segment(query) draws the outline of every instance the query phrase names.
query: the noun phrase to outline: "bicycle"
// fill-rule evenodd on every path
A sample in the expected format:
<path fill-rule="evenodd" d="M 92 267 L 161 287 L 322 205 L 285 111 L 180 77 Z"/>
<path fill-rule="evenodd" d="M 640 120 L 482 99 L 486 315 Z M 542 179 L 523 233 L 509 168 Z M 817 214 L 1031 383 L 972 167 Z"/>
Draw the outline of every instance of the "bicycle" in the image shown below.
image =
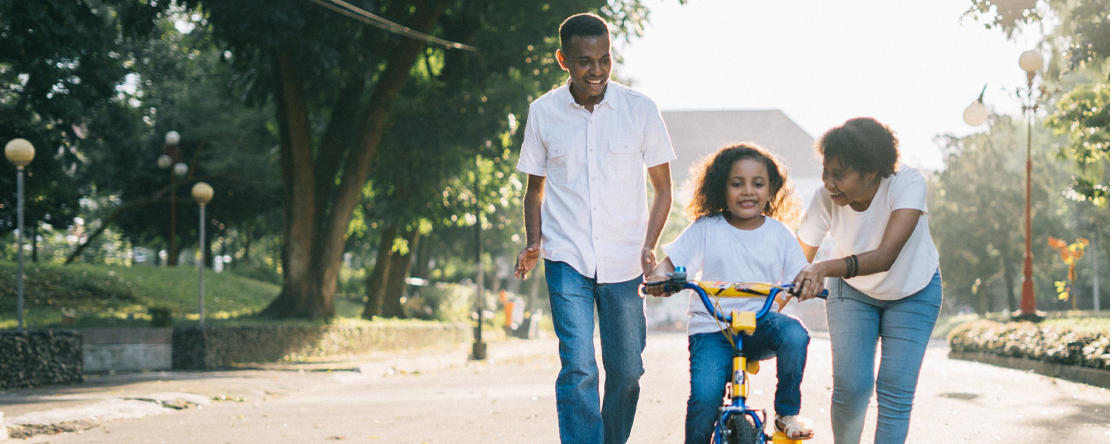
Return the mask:
<path fill-rule="evenodd" d="M 743 350 L 742 333 L 751 334 L 755 331 L 758 321 L 768 313 L 777 296 L 781 293 L 792 294 L 793 284 L 782 285 L 713 281 L 688 281 L 685 267 L 677 267 L 667 280 L 643 283 L 640 290 L 645 295 L 644 287 L 662 285 L 666 293 L 675 293 L 684 289 L 696 291 L 709 313 L 718 320 L 726 324 L 735 348 L 733 363 L 732 381 L 726 387 L 729 397 L 720 410 L 719 420 L 715 423 L 714 444 L 764 444 L 770 442 L 777 444 L 800 444 L 802 440 L 792 438 L 777 430 L 772 436 L 765 435 L 766 411 L 751 408 L 745 403 L 748 396 L 748 375 L 758 373 L 759 361 L 748 362 Z M 765 297 L 765 302 L 758 312 L 732 310 L 729 314 L 722 313 L 717 304 L 712 303 L 708 293 L 717 297 Z M 824 289 L 818 297 L 826 299 L 828 292 Z"/>

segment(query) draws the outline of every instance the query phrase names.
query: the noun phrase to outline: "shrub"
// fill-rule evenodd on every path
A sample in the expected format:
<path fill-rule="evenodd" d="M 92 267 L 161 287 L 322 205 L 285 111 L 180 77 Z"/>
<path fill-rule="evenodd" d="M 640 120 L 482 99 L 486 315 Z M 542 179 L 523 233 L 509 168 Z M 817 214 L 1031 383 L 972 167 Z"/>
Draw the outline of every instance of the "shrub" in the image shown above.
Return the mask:
<path fill-rule="evenodd" d="M 982 320 L 959 325 L 949 334 L 949 343 L 952 351 L 994 354 L 1009 357 L 1023 358 L 1061 364 L 1109 370 L 1109 332 L 1089 329 L 1076 330 L 1058 325 L 1039 325 L 1029 322 L 1012 322 L 1004 323 Z"/>

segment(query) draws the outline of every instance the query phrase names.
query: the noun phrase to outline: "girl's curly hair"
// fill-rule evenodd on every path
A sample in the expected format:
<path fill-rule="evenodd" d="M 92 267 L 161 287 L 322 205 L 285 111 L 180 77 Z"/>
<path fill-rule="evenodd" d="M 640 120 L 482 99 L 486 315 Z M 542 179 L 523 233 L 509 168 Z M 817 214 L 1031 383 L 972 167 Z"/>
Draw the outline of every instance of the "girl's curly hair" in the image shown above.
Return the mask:
<path fill-rule="evenodd" d="M 752 159 L 765 163 L 769 178 L 769 199 L 762 213 L 777 219 L 793 228 L 797 226 L 801 217 L 801 203 L 787 174 L 786 169 L 778 159 L 765 149 L 750 142 L 725 147 L 705 159 L 698 168 L 694 177 L 695 191 L 692 201 L 687 205 L 686 214 L 693 220 L 703 217 L 718 215 L 728 211 L 726 200 L 726 189 L 731 169 L 736 162 L 743 159 Z"/>

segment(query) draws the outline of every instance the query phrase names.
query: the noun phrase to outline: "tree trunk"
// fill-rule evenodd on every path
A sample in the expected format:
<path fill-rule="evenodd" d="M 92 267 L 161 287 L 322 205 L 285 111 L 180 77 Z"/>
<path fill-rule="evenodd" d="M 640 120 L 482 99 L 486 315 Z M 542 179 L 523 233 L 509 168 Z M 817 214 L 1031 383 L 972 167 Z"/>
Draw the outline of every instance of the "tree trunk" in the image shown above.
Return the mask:
<path fill-rule="evenodd" d="M 31 261 L 33 263 L 38 263 L 38 231 L 37 222 L 30 227 L 29 232 L 30 243 L 32 248 Z"/>
<path fill-rule="evenodd" d="M 269 316 L 318 318 L 334 316 L 333 299 L 350 221 L 370 172 L 376 150 L 385 133 L 387 120 L 393 105 L 409 77 L 409 73 L 426 43 L 411 39 L 401 39 L 389 59 L 357 124 L 361 129 L 347 155 L 343 154 L 348 145 L 343 137 L 325 137 L 320 148 L 318 162 L 314 162 L 308 115 L 302 84 L 296 77 L 291 56 L 284 47 L 274 51 L 274 69 L 278 86 L 277 91 L 284 187 L 283 200 L 286 226 L 282 293 L 262 312 Z M 420 2 L 409 28 L 428 33 L 446 8 L 444 2 Z M 340 100 L 336 104 L 337 109 L 355 106 L 351 101 Z M 347 118 L 348 114 L 333 112 L 332 118 Z M 329 126 L 341 132 L 345 125 Z"/>
<path fill-rule="evenodd" d="M 1015 279 L 1014 267 L 1011 265 L 1005 264 L 1003 268 L 1008 307 L 1010 313 L 1018 310 L 1018 304 L 1016 300 L 1015 289 L 1015 284 L 1014 277 Z"/>
<path fill-rule="evenodd" d="M 386 285 L 386 281 L 392 262 L 392 249 L 393 241 L 396 236 L 396 225 L 392 224 L 385 229 L 382 235 L 374 267 L 367 277 L 366 293 L 367 299 L 362 317 L 369 320 L 374 316 L 381 316 Z"/>
<path fill-rule="evenodd" d="M 406 254 L 394 254 L 391 258 L 392 263 L 388 272 L 381 313 L 382 317 L 404 318 L 405 314 L 400 300 L 405 294 L 406 285 L 405 279 L 409 274 L 419 234 L 416 228 L 405 232 L 402 238 L 407 242 L 408 248 Z"/>
<path fill-rule="evenodd" d="M 284 232 L 285 244 L 283 250 L 283 286 L 280 294 L 261 314 L 265 316 L 315 318 L 332 316 L 334 312 L 331 299 L 324 297 L 321 291 L 319 268 L 312 260 L 312 253 L 318 242 L 317 218 L 318 213 L 313 191 L 312 145 L 308 112 L 301 82 L 297 78 L 288 49 L 283 47 L 273 52 L 274 73 L 278 83 L 277 92 L 283 191 Z"/>

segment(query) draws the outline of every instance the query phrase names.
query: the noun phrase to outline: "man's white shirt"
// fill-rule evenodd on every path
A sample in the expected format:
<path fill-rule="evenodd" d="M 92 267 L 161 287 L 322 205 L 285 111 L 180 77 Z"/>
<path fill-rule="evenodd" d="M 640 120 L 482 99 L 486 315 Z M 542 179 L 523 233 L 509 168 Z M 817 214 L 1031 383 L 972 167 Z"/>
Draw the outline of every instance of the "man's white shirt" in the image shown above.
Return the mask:
<path fill-rule="evenodd" d="M 672 161 L 676 158 L 664 122 L 656 105 L 650 98 L 610 80 L 602 101 L 590 112 L 575 102 L 567 83 L 531 103 L 518 165 L 518 169 L 527 174 L 546 177 L 545 190 L 541 211 L 542 253 L 545 259 L 567 263 L 584 276 L 597 278 L 598 283 L 625 282 L 642 274 L 640 259 L 648 222 L 648 208 L 646 190 L 646 169 Z"/>

